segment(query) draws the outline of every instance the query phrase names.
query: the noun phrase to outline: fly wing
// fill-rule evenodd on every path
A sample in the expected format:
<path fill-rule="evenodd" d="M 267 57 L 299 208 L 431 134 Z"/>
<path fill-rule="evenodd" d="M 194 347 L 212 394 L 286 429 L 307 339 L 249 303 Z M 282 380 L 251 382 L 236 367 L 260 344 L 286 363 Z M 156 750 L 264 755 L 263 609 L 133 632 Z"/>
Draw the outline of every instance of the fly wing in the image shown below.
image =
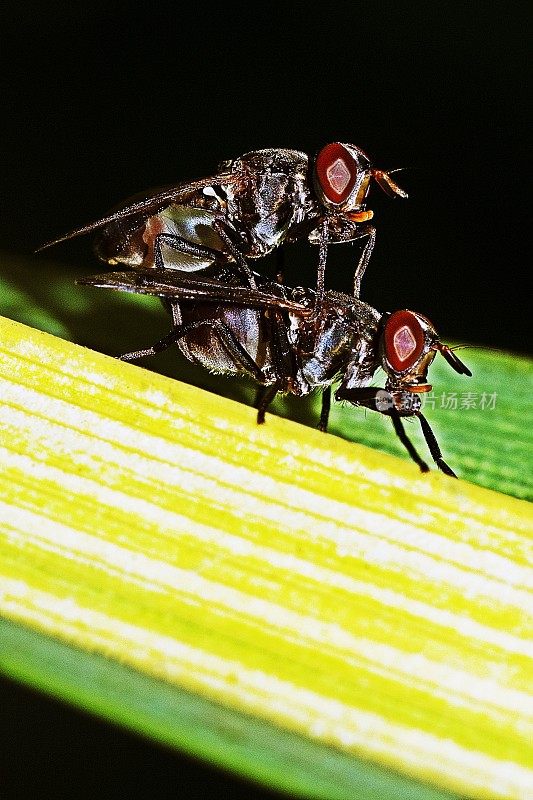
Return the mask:
<path fill-rule="evenodd" d="M 240 175 L 236 173 L 219 173 L 217 174 L 186 183 L 177 184 L 159 189 L 119 207 L 106 216 L 71 231 L 40 246 L 35 252 L 39 252 L 59 243 L 93 231 L 99 229 L 112 222 L 135 216 L 146 217 L 157 213 L 172 203 L 182 203 L 189 197 L 199 190 L 212 185 L 226 185 L 236 183 L 240 180 Z"/>
<path fill-rule="evenodd" d="M 79 284 L 149 295 L 184 301 L 194 301 L 264 309 L 285 310 L 302 317 L 310 316 L 313 312 L 309 307 L 268 291 L 268 287 L 264 290 L 237 285 L 233 285 L 209 278 L 197 278 L 171 270 L 146 269 L 129 272 L 112 272 L 82 278 L 77 280 Z"/>

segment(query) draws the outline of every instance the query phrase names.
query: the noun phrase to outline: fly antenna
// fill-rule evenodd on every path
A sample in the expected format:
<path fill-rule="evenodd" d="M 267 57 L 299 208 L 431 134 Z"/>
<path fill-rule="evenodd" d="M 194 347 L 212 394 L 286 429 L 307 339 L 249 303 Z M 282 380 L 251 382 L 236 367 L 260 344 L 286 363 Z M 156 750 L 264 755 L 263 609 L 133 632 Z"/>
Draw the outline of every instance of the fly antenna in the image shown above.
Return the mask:
<path fill-rule="evenodd" d="M 461 361 L 455 353 L 454 350 L 447 345 L 437 342 L 434 348 L 439 350 L 449 364 L 457 373 L 466 375 L 471 377 L 472 373 L 468 367 Z"/>
<path fill-rule="evenodd" d="M 372 169 L 372 175 L 382 190 L 390 197 L 398 197 L 407 198 L 408 194 L 398 186 L 394 180 L 390 177 L 391 173 L 398 170 L 387 171 Z"/>

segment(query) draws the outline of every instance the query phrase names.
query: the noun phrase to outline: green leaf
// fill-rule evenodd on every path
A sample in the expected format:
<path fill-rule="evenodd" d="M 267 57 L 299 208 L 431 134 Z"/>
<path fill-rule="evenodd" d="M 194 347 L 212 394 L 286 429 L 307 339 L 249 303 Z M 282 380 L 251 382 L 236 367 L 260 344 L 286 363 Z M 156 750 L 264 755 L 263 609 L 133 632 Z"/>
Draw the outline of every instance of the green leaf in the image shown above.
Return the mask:
<path fill-rule="evenodd" d="M 381 797 L 429 797 L 448 791 L 479 797 L 526 798 L 533 788 L 531 686 L 531 507 L 523 501 L 438 474 L 421 475 L 410 462 L 268 415 L 266 426 L 256 426 L 253 409 L 2 319 L 0 323 L 0 612 L 6 620 L 0 658 L 4 671 L 140 731 L 280 788 L 312 797 L 369 797 L 378 785 Z M 227 728 L 240 731 L 234 748 L 227 741 Z M 160 716 L 167 702 L 180 718 Z M 516 381 L 524 380 L 523 363 L 517 364 Z M 449 428 L 439 431 L 446 452 Z M 194 717 L 206 735 L 195 733 Z"/>

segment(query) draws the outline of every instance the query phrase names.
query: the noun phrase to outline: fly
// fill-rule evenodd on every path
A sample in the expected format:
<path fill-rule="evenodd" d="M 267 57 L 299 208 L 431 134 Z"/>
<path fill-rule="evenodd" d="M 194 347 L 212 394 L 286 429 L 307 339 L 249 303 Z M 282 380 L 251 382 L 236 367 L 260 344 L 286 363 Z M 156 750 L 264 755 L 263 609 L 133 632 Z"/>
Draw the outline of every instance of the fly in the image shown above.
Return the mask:
<path fill-rule="evenodd" d="M 374 168 L 366 154 L 353 144 L 335 142 L 324 146 L 312 160 L 303 152 L 286 149 L 266 149 L 253 151 L 219 165 L 219 171 L 211 176 L 163 188 L 125 201 L 105 216 L 44 244 L 40 250 L 80 235 L 98 231 L 95 246 L 97 256 L 106 263 L 141 270 L 162 268 L 190 272 L 231 264 L 241 272 L 250 286 L 256 286 L 256 279 L 246 259 L 259 259 L 286 244 L 306 238 L 319 248 L 316 294 L 317 308 L 324 295 L 324 280 L 328 245 L 362 239 L 365 243 L 354 273 L 354 296 L 359 297 L 361 281 L 370 259 L 376 237 L 376 229 L 371 223 L 373 211 L 367 209 L 366 198 L 373 180 L 390 196 L 408 197 L 387 172 Z"/>
<path fill-rule="evenodd" d="M 175 344 L 187 359 L 215 373 L 250 376 L 259 386 L 256 402 L 258 423 L 264 423 L 266 410 L 278 392 L 304 397 L 316 389 L 323 391 L 319 428 L 326 432 L 329 418 L 332 384 L 341 381 L 334 398 L 389 416 L 401 442 L 424 473 L 429 469 L 407 436 L 401 419 L 411 417 L 418 419 L 431 455 L 438 468 L 448 475 L 457 477 L 444 460 L 436 439 L 421 409 L 421 395 L 432 388 L 427 379 L 428 368 L 439 351 L 457 373 L 470 376 L 471 372 L 448 346 L 441 342 L 431 322 L 421 314 L 406 309 L 383 314 L 357 298 L 334 291 L 326 291 L 317 309 L 316 291 L 308 288 L 291 288 L 255 274 L 253 285 L 245 284 L 238 272 L 221 269 L 211 276 L 189 275 L 174 270 L 151 268 L 136 271 L 114 272 L 81 279 L 77 283 L 160 297 L 172 316 L 171 332 L 152 346 L 121 355 L 122 360 L 132 361 L 158 353 Z M 379 366 L 386 374 L 385 387 L 379 388 L 370 385 Z"/>

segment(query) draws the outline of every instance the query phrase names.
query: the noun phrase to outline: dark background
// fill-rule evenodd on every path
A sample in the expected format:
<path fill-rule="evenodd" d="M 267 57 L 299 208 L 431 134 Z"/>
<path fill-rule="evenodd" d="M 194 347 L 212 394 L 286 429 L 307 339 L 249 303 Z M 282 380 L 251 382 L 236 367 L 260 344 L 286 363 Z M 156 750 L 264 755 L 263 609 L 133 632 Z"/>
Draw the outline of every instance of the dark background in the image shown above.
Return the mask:
<path fill-rule="evenodd" d="M 410 194 L 408 201 L 388 199 L 375 185 L 369 198 L 379 236 L 361 296 L 381 311 L 409 306 L 426 314 L 447 338 L 527 352 L 526 259 L 526 201 L 531 193 L 526 146 L 530 144 L 526 34 L 531 17 L 527 3 L 369 2 L 212 4 L 177 2 L 27 3 L 2 20 L 2 39 L 10 48 L 2 72 L 2 208 L 0 247 L 25 254 L 47 239 L 100 216 L 121 199 L 148 188 L 211 174 L 221 160 L 263 147 L 289 147 L 313 153 L 332 140 L 359 144 L 381 168 L 404 167 L 397 180 Z M 45 259 L 51 258 L 98 272 L 89 237 L 58 246 L 36 259 L 35 280 Z M 305 243 L 288 249 L 287 284 L 313 283 L 318 251 Z M 349 290 L 358 245 L 329 248 L 328 286 Z"/>
<path fill-rule="evenodd" d="M 448 339 L 529 352 L 528 274 L 526 199 L 530 193 L 526 144 L 530 144 L 526 39 L 531 14 L 527 3 L 398 2 L 272 3 L 129 3 L 110 0 L 104 4 L 44 2 L 2 12 L 1 191 L 0 249 L 27 258 L 41 242 L 105 213 L 115 202 L 144 189 L 213 173 L 220 160 L 263 147 L 290 147 L 312 154 L 329 141 L 353 142 L 366 151 L 379 168 L 406 168 L 397 178 L 410 199 L 391 201 L 375 187 L 369 199 L 379 233 L 376 247 L 361 296 L 382 311 L 409 306 L 426 314 Z M 188 774 L 189 762 L 113 730 L 122 743 L 114 766 L 143 763 L 144 780 L 157 782 L 158 773 Z M 35 282 L 47 258 L 76 266 L 77 274 L 98 271 L 88 237 L 64 244 L 35 259 Z M 287 283 L 313 282 L 318 250 L 302 243 L 287 252 Z M 358 250 L 343 246 L 329 249 L 328 286 L 348 290 Z M 81 736 L 102 769 L 99 751 L 105 726 L 70 715 L 73 738 Z M 51 718 L 71 713 L 43 702 L 31 723 L 37 739 L 46 737 Z M 199 773 L 216 796 L 239 796 L 237 788 L 223 790 L 208 770 Z M 50 747 L 51 778 L 58 748 Z M 23 694 L 20 706 L 24 714 L 29 695 Z M 59 758 L 62 770 L 68 769 L 68 759 Z M 175 797 L 185 795 L 177 782 Z"/>

